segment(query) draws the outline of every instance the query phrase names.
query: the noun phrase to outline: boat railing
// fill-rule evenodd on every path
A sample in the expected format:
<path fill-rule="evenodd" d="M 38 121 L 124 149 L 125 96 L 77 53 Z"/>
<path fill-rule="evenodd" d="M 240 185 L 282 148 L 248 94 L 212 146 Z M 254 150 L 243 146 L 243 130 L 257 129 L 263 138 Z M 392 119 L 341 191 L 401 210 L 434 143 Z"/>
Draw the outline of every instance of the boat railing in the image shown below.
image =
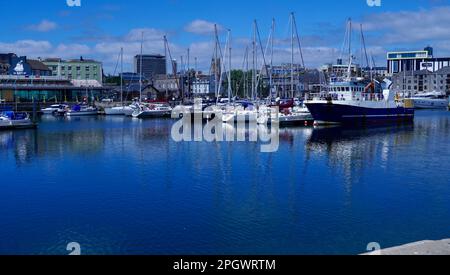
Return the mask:
<path fill-rule="evenodd" d="M 359 101 L 381 101 L 385 100 L 383 94 L 379 93 L 366 93 L 354 94 L 350 95 L 346 92 L 341 94 L 337 93 L 331 93 L 309 94 L 307 97 L 307 101 L 316 100 L 348 101 L 348 100 Z"/>

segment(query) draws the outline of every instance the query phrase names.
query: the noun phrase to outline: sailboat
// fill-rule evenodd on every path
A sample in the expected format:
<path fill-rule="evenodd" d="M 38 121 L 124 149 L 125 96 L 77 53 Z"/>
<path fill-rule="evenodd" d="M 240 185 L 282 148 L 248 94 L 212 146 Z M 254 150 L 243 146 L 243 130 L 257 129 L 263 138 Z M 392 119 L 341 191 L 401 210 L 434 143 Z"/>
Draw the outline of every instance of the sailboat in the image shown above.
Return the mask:
<path fill-rule="evenodd" d="M 278 123 L 282 127 L 297 126 L 301 126 L 310 125 L 313 121 L 311 114 L 306 106 L 302 103 L 298 105 L 295 104 L 296 100 L 292 99 L 287 103 L 282 103 L 279 99 L 274 107 L 278 107 L 280 112 L 277 114 L 270 113 L 270 120 L 268 114 L 264 115 L 264 114 L 258 119 L 258 123 L 262 124 L 269 123 Z M 295 47 L 295 43 L 297 42 L 298 49 L 301 55 L 302 67 L 305 68 L 301 45 L 298 30 L 294 13 L 291 13 L 290 18 L 291 40 L 291 68 L 290 83 L 291 89 L 290 93 L 293 98 L 295 95 L 295 69 L 294 71 L 295 53 L 294 49 Z"/>
<path fill-rule="evenodd" d="M 134 104 L 128 106 L 124 106 L 123 91 L 123 52 L 124 54 L 123 48 L 121 48 L 120 57 L 121 67 L 120 82 L 120 86 L 121 102 L 120 106 L 105 108 L 104 110 L 106 115 L 120 115 L 131 116 L 134 111 L 138 109 L 138 107 Z"/>

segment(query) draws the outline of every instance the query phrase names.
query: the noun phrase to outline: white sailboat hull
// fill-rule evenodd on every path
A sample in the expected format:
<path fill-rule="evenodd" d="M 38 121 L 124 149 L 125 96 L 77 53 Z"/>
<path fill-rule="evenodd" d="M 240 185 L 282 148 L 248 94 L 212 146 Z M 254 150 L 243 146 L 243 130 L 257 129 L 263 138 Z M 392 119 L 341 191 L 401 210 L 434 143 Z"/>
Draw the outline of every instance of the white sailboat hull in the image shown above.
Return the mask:
<path fill-rule="evenodd" d="M 105 115 L 125 115 L 125 107 L 113 107 L 111 108 L 106 108 L 104 109 L 105 113 Z"/>

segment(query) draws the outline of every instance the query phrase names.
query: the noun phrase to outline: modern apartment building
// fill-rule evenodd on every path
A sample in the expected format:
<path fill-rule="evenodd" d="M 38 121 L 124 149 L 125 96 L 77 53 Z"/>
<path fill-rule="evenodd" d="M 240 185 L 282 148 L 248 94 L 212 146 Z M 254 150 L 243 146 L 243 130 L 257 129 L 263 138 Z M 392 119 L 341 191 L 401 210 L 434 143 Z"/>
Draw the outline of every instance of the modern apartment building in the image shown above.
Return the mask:
<path fill-rule="evenodd" d="M 141 68 L 142 70 L 142 74 L 144 78 L 150 80 L 159 75 L 167 75 L 167 70 L 166 57 L 161 55 L 141 55 L 136 55 L 134 58 L 134 72 L 141 75 Z M 142 59 L 142 65 L 140 64 Z"/>

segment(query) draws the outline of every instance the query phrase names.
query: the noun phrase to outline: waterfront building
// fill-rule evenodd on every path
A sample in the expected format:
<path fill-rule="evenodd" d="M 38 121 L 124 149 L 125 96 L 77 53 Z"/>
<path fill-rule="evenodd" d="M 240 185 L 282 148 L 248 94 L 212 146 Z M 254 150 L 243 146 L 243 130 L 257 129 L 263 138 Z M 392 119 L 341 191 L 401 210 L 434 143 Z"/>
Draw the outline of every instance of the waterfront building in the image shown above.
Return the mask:
<path fill-rule="evenodd" d="M 400 73 L 406 71 L 418 71 L 427 70 L 431 72 L 436 72 L 442 68 L 450 66 L 450 57 L 442 57 L 438 58 L 434 57 L 434 51 L 432 47 L 427 47 L 423 50 L 417 51 L 409 51 L 389 52 L 387 55 L 387 64 L 388 74 L 391 76 L 397 73 Z"/>
<path fill-rule="evenodd" d="M 411 96 L 416 94 L 425 93 L 437 92 L 450 95 L 450 67 L 445 67 L 435 72 L 430 72 L 429 70 L 411 71 L 404 71 L 400 73 L 395 74 L 392 78 L 393 84 L 393 89 L 398 93 L 404 94 L 408 96 Z"/>
<path fill-rule="evenodd" d="M 365 67 L 361 69 L 362 76 L 369 78 L 371 74 L 373 78 L 384 78 L 388 76 L 388 72 L 387 67 Z"/>
<path fill-rule="evenodd" d="M 102 85 L 103 81 L 103 70 L 101 62 L 90 59 L 85 59 L 81 56 L 80 59 L 65 60 L 58 58 L 48 58 L 41 61 L 50 68 L 52 73 L 52 76 L 66 78 L 69 80 L 95 80 Z"/>
<path fill-rule="evenodd" d="M 102 85 L 86 85 L 82 82 L 74 82 L 64 77 L 52 76 L 38 76 L 16 75 L 0 75 L 0 101 L 8 103 L 17 102 L 42 102 L 46 101 L 69 102 L 81 100 L 84 96 L 93 99 L 101 98 L 105 94 L 109 92 L 107 87 L 103 88 Z"/>
<path fill-rule="evenodd" d="M 119 78 L 122 74 L 122 78 L 125 83 L 127 83 L 134 82 L 139 83 L 139 82 L 141 78 L 139 74 L 131 72 L 125 72 L 120 75 L 119 73 Z"/>
<path fill-rule="evenodd" d="M 305 69 L 299 64 L 294 64 L 293 68 L 291 64 L 281 64 L 283 65 L 273 66 L 272 69 L 272 96 L 287 98 L 294 97 L 303 97 L 306 92 L 311 92 L 311 88 L 316 85 L 320 84 L 320 80 L 319 76 L 320 72 L 317 70 L 311 70 Z M 262 72 L 263 76 L 263 87 L 269 87 L 270 79 L 268 71 L 270 69 L 267 69 Z M 292 76 L 292 71 L 293 73 L 293 79 Z"/>
<path fill-rule="evenodd" d="M 144 78 L 151 79 L 158 75 L 167 75 L 167 70 L 166 57 L 162 55 L 141 55 L 136 55 L 134 58 L 134 71 L 137 75 L 142 74 Z M 142 67 L 141 65 L 141 59 L 142 61 Z M 141 68 L 143 69 L 141 73 Z"/>
<path fill-rule="evenodd" d="M 157 75 L 153 77 L 153 87 L 161 93 L 165 94 L 168 97 L 175 97 L 177 98 L 181 96 L 181 92 L 183 89 L 186 90 L 188 89 L 185 87 L 181 87 L 180 83 L 184 83 L 185 82 L 179 79 L 181 79 L 179 75 Z"/>
<path fill-rule="evenodd" d="M 321 66 L 320 70 L 324 73 L 329 77 L 338 77 L 347 76 L 349 67 L 348 64 L 343 64 L 342 59 L 338 59 L 336 64 L 329 63 L 322 66 Z M 362 71 L 359 65 L 357 64 L 352 64 L 350 70 L 351 68 L 351 71 L 352 77 L 356 77 L 361 75 L 361 71 Z"/>
<path fill-rule="evenodd" d="M 197 75 L 192 82 L 191 87 L 191 94 L 194 96 L 201 96 L 213 94 L 215 93 L 214 89 L 214 85 L 212 83 L 214 78 L 210 76 Z"/>
<path fill-rule="evenodd" d="M 51 70 L 44 64 L 38 60 L 29 59 L 25 56 L 18 56 L 12 52 L 7 54 L 0 54 L 0 75 L 5 75 L 28 76 L 34 76 L 38 77 L 45 76 L 51 76 Z"/>

